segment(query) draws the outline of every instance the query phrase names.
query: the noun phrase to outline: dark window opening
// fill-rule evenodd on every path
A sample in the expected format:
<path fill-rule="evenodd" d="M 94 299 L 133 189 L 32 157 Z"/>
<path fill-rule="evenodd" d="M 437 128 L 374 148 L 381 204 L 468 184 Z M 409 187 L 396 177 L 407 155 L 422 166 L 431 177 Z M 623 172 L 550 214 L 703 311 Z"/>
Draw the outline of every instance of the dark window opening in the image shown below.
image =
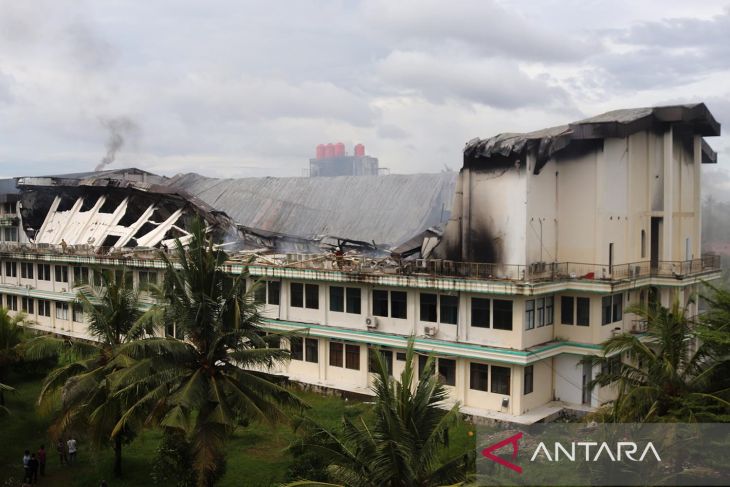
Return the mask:
<path fill-rule="evenodd" d="M 583 297 L 576 297 L 576 325 L 581 326 L 590 326 L 590 299 Z"/>
<path fill-rule="evenodd" d="M 337 312 L 344 312 L 344 288 L 336 286 L 329 286 L 330 294 L 330 300 L 329 307 L 330 311 Z"/>
<path fill-rule="evenodd" d="M 279 281 L 267 281 L 267 292 L 268 290 L 267 299 L 267 303 L 270 305 L 280 305 L 280 288 L 281 286 Z"/>
<path fill-rule="evenodd" d="M 388 291 L 382 290 L 373 290 L 373 315 L 377 316 L 388 317 Z"/>
<path fill-rule="evenodd" d="M 345 292 L 346 296 L 346 312 L 352 314 L 361 314 L 361 288 L 352 288 L 348 287 Z"/>
<path fill-rule="evenodd" d="M 470 363 L 470 389 L 484 391 L 488 391 L 488 382 L 489 366 L 486 364 Z"/>
<path fill-rule="evenodd" d="M 533 392 L 534 372 L 534 365 L 529 365 L 524 368 L 524 393 L 525 395 L 529 394 Z"/>
<path fill-rule="evenodd" d="M 329 351 L 329 366 L 343 367 L 343 344 L 339 342 L 330 342 Z"/>
<path fill-rule="evenodd" d="M 290 305 L 293 307 L 304 308 L 304 285 L 301 283 L 295 283 L 291 282 L 290 285 Z"/>
<path fill-rule="evenodd" d="M 471 298 L 471 326 L 477 327 L 490 328 L 490 300 L 482 298 Z"/>
<path fill-rule="evenodd" d="M 290 352 L 292 360 L 299 360 L 299 361 L 303 360 L 304 353 L 303 350 L 303 339 L 300 337 L 292 337 L 289 339 L 290 343 Z"/>
<path fill-rule="evenodd" d="M 458 320 L 458 296 L 444 295 L 439 296 L 440 302 L 440 322 L 447 324 L 457 324 Z"/>
<path fill-rule="evenodd" d="M 561 296 L 561 324 L 568 325 L 573 325 L 575 321 L 574 320 L 574 298 L 570 296 Z"/>
<path fill-rule="evenodd" d="M 496 299 L 492 301 L 493 313 L 493 328 L 503 330 L 513 330 L 513 302 L 510 300 L 500 300 Z"/>
<path fill-rule="evenodd" d="M 396 318 L 403 319 L 407 319 L 407 293 L 402 291 L 390 291 L 391 303 L 391 317 Z"/>
<path fill-rule="evenodd" d="M 491 368 L 491 392 L 499 394 L 508 395 L 510 394 L 510 368 L 493 365 Z"/>
<path fill-rule="evenodd" d="M 438 296 L 435 294 L 424 293 L 420 293 L 420 320 L 427 322 L 437 322 L 437 306 Z"/>
<path fill-rule="evenodd" d="M 360 345 L 351 345 L 347 344 L 345 348 L 345 368 L 353 370 L 360 370 Z"/>
<path fill-rule="evenodd" d="M 438 358 L 438 374 L 440 380 L 444 385 L 455 386 L 456 368 L 456 361 L 451 359 Z"/>

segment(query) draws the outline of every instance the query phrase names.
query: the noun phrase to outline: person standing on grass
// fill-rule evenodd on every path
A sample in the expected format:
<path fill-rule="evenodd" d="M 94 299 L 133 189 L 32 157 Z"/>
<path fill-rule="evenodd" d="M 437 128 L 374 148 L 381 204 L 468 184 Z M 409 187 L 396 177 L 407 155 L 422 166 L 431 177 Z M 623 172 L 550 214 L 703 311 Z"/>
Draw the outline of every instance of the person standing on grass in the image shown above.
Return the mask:
<path fill-rule="evenodd" d="M 30 483 L 32 484 L 37 483 L 38 479 L 38 473 L 39 463 L 36 457 L 35 453 L 33 453 L 28 463 L 28 468 L 30 476 Z"/>
<path fill-rule="evenodd" d="M 44 447 L 44 445 L 40 445 L 40 447 L 37 454 L 37 457 L 39 465 L 39 471 L 41 476 L 45 476 L 46 456 L 46 451 Z"/>
<path fill-rule="evenodd" d="M 25 450 L 23 457 L 23 464 L 24 472 L 23 483 L 27 482 L 26 481 L 26 480 L 30 481 L 30 476 L 29 463 L 31 458 L 29 450 Z"/>
<path fill-rule="evenodd" d="M 77 450 L 77 441 L 72 437 L 68 440 L 67 444 L 68 448 L 68 459 L 67 461 L 69 465 L 73 464 L 75 461 Z"/>
<path fill-rule="evenodd" d="M 66 446 L 64 441 L 63 438 L 59 438 L 56 448 L 57 452 L 59 456 L 60 465 L 62 465 L 67 462 L 66 450 Z"/>

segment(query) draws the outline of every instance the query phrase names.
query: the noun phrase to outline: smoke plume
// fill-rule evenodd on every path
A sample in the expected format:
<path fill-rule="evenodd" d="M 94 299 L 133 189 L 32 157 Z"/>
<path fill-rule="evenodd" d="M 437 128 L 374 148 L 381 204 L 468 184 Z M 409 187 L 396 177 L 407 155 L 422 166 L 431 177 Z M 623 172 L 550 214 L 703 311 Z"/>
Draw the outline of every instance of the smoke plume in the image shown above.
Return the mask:
<path fill-rule="evenodd" d="M 99 171 L 114 161 L 118 152 L 124 145 L 126 139 L 133 133 L 137 131 L 137 125 L 130 119 L 126 117 L 117 117 L 111 119 L 101 120 L 101 124 L 108 130 L 109 134 L 106 144 L 106 154 L 95 168 L 95 171 Z"/>

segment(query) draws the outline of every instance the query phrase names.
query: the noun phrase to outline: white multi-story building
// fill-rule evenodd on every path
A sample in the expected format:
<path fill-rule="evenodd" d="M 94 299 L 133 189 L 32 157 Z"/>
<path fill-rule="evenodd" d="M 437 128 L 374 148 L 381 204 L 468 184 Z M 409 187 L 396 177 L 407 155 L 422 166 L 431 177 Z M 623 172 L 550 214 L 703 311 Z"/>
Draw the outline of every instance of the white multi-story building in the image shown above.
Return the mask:
<path fill-rule="evenodd" d="M 617 333 L 642 333 L 644 324 L 624 311 L 630 304 L 681 301 L 697 312 L 691 300 L 702 281 L 720 277 L 719 259 L 700 255 L 700 165 L 717 159 L 702 137 L 719 135 L 720 127 L 703 104 L 614 111 L 575 123 L 526 134 L 504 134 L 467 144 L 460 174 L 338 178 L 216 180 L 189 175 L 167 180 L 139 171 L 18 180 L 23 228 L 32 230 L 31 244 L 3 244 L 0 282 L 3 304 L 14 311 L 26 310 L 40 330 L 77 337 L 86 337 L 82 311 L 73 305 L 75 283 L 94 279 L 94 269 L 127 266 L 138 283 L 158 280 L 163 266 L 158 253 L 175 238 L 185 239 L 190 214 L 203 216 L 231 257 L 225 269 L 234 275 L 247 268 L 258 287 L 268 330 L 301 331 L 307 336 L 291 340 L 292 361 L 279 372 L 294 380 L 325 388 L 369 395 L 368 353 L 382 353 L 394 375 L 402 371 L 405 345 L 412 335 L 419 355 L 436 355 L 438 374 L 465 412 L 481 417 L 520 422 L 543 421 L 563 409 L 589 409 L 612 397 L 611 387 L 591 391 L 586 385 L 599 371 L 581 362 L 583 356 L 601 354 L 601 342 Z"/>

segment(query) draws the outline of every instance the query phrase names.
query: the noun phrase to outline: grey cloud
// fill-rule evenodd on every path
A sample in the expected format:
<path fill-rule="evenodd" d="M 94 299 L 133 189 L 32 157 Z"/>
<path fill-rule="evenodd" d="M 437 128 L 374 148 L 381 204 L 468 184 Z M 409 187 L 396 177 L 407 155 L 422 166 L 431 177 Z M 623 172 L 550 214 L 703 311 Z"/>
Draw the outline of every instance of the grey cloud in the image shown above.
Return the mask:
<path fill-rule="evenodd" d="M 544 81 L 528 77 L 514 62 L 485 59 L 458 59 L 432 56 L 430 53 L 395 51 L 379 64 L 378 71 L 383 81 L 399 87 L 407 92 L 415 92 L 435 103 L 442 103 L 447 100 L 459 100 L 486 105 L 497 108 L 508 109 L 540 104 L 547 105 L 558 103 L 567 104 L 568 100 L 566 94 L 561 88 L 550 85 Z"/>
<path fill-rule="evenodd" d="M 509 11 L 493 0 L 470 0 L 454 3 L 437 0 L 401 1 L 381 0 L 367 4 L 366 12 L 374 28 L 385 32 L 395 38 L 439 45 L 446 40 L 460 41 L 483 56 L 500 56 L 540 62 L 565 62 L 583 59 L 600 48 L 594 41 L 591 45 L 573 33 L 548 29 L 538 22 L 531 21 L 513 11 Z"/>
<path fill-rule="evenodd" d="M 377 128 L 376 134 L 380 137 L 387 139 L 392 139 L 396 140 L 408 138 L 409 134 L 407 131 L 401 128 L 396 125 L 386 124 L 380 124 Z"/>
<path fill-rule="evenodd" d="M 91 70 L 102 69 L 108 67 L 114 63 L 118 56 L 118 52 L 116 48 L 89 24 L 84 20 L 78 18 L 65 27 L 64 32 L 72 58 L 84 69 Z"/>
<path fill-rule="evenodd" d="M 723 14 L 709 19 L 677 18 L 641 23 L 622 30 L 612 30 L 602 33 L 612 42 L 630 51 L 599 54 L 593 58 L 593 62 L 607 75 L 606 85 L 622 89 L 649 89 L 683 85 L 702 79 L 712 73 L 730 69 L 730 11 L 726 10 Z"/>

